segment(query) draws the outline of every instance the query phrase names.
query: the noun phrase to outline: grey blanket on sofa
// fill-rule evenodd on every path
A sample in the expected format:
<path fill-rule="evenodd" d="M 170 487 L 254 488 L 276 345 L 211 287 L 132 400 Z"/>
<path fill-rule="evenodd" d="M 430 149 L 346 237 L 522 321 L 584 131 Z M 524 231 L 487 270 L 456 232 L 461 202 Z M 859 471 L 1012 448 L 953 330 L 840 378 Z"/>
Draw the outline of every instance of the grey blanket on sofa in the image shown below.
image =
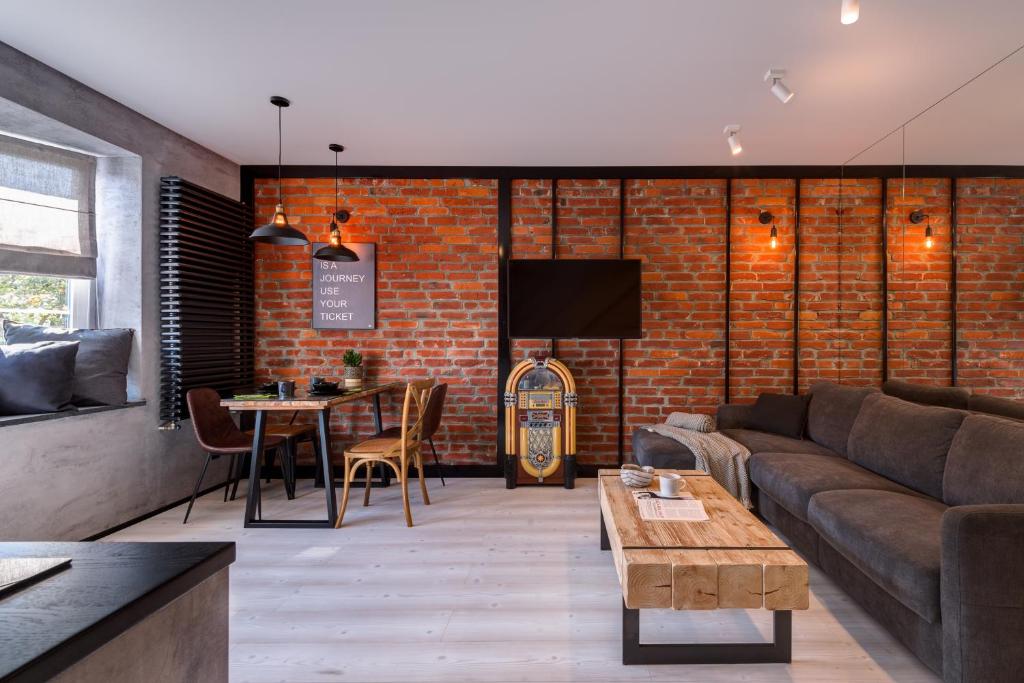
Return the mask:
<path fill-rule="evenodd" d="M 743 445 L 719 432 L 702 432 L 671 426 L 667 424 L 656 424 L 645 429 L 673 439 L 684 445 L 693 453 L 697 469 L 706 472 L 748 509 L 752 508 L 748 470 L 749 450 Z"/>

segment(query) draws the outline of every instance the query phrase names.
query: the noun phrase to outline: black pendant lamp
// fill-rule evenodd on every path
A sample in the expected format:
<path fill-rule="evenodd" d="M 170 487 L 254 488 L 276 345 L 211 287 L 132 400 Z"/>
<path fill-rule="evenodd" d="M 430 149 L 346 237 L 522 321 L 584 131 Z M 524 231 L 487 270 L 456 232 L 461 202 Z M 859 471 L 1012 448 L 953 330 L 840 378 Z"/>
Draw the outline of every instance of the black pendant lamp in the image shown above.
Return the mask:
<path fill-rule="evenodd" d="M 346 210 L 338 210 L 339 181 L 338 166 L 338 154 L 344 150 L 343 146 L 336 143 L 329 144 L 329 149 L 335 153 L 335 211 L 331 218 L 329 244 L 317 250 L 314 254 L 314 258 L 326 261 L 349 262 L 359 261 L 358 255 L 353 251 L 342 244 L 342 238 L 340 228 L 338 224 L 339 220 L 343 224 L 349 220 L 351 214 Z"/>
<path fill-rule="evenodd" d="M 284 209 L 281 177 L 282 159 L 282 109 L 290 105 L 290 101 L 284 97 L 274 96 L 270 98 L 271 104 L 278 108 L 278 133 L 279 143 L 278 166 L 278 202 L 271 222 L 255 229 L 250 236 L 253 241 L 282 246 L 302 246 L 310 243 L 302 232 L 292 227 L 289 223 Z"/>

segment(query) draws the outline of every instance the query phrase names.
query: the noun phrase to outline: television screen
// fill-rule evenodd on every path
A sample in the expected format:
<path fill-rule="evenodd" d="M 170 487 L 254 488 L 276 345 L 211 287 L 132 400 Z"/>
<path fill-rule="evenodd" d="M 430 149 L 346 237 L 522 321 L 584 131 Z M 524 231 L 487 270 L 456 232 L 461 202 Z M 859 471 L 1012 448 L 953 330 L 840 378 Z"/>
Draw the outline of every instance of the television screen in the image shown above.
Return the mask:
<path fill-rule="evenodd" d="M 641 338 L 642 332 L 641 262 L 637 260 L 605 259 L 511 259 L 508 265 L 509 334 L 514 338 Z"/>

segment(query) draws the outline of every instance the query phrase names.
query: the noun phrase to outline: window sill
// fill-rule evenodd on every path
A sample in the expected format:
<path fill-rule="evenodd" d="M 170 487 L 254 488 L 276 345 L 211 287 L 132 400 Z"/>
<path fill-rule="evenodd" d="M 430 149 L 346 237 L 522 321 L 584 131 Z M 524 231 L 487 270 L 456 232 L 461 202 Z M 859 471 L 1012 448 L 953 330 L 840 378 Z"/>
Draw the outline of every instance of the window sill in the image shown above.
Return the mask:
<path fill-rule="evenodd" d="M 84 407 L 51 413 L 4 416 L 0 416 L 0 428 L 5 427 L 66 418 L 84 416 L 99 413 L 120 410 L 146 405 L 146 400 L 130 401 L 122 405 L 112 406 L 106 406 Z"/>

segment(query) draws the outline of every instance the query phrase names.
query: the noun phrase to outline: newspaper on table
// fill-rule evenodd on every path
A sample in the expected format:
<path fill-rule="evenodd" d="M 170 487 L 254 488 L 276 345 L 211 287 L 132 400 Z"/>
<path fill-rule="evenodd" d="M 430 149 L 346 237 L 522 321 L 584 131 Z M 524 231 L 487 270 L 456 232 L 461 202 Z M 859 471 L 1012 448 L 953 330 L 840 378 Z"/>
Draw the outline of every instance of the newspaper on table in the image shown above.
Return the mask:
<path fill-rule="evenodd" d="M 682 492 L 679 498 L 665 498 L 652 491 L 632 491 L 634 498 L 637 502 L 641 519 L 645 521 L 674 521 L 693 522 L 708 521 L 708 516 L 702 502 L 694 497 L 692 493 Z"/>

